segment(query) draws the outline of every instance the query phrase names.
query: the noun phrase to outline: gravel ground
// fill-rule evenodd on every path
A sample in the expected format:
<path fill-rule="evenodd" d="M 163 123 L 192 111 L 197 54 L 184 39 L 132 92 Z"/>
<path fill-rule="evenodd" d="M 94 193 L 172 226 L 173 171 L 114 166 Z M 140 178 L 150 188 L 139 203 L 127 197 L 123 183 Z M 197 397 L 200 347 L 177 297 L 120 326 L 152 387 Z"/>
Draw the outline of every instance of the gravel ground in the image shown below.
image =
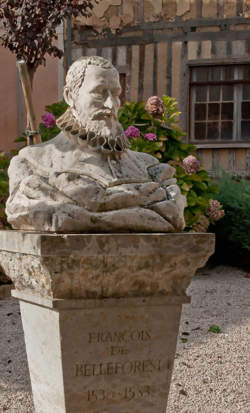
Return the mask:
<path fill-rule="evenodd" d="M 167 413 L 250 413 L 250 275 L 243 271 L 227 267 L 218 267 L 212 270 L 202 270 L 193 280 L 188 292 L 192 297 L 192 305 L 184 305 L 169 399 Z M 5 299 L 0 301 L 0 413 L 6 412 L 13 413 L 34 413 L 25 349 L 18 302 L 13 299 Z M 209 327 L 213 325 L 220 326 L 221 333 L 208 332 Z"/>

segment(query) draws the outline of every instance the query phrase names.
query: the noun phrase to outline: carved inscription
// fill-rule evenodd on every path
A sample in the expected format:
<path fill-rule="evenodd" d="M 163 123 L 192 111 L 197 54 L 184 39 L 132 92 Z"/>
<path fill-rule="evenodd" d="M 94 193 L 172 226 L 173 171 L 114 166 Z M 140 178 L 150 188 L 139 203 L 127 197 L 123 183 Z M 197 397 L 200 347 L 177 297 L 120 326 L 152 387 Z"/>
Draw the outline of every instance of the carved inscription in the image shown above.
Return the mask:
<path fill-rule="evenodd" d="M 86 378 L 91 377 L 106 376 L 141 376 L 145 375 L 146 380 L 149 374 L 163 371 L 163 362 L 159 359 L 150 359 L 132 360 L 128 360 L 126 356 L 130 353 L 133 353 L 133 344 L 144 346 L 152 340 L 152 332 L 145 329 L 138 330 L 107 331 L 92 331 L 87 334 L 87 342 L 90 347 L 98 345 L 107 349 L 111 358 L 110 360 L 103 360 L 103 362 L 88 362 L 87 360 L 81 361 L 75 364 L 74 376 L 78 378 L 82 377 Z M 120 389 L 106 388 L 92 388 L 86 390 L 85 395 L 88 402 L 110 401 L 129 401 L 134 399 L 147 398 L 151 399 L 155 396 L 151 386 L 147 384 L 141 384 L 129 386 Z M 121 359 L 117 361 L 117 356 Z"/>
<path fill-rule="evenodd" d="M 108 331 L 94 332 L 88 332 L 88 344 L 115 344 L 110 347 L 110 356 L 123 355 L 128 355 L 129 351 L 128 347 L 125 347 L 124 344 L 128 344 L 136 342 L 143 343 L 151 340 L 151 332 L 146 330 L 124 330 L 120 331 L 116 331 L 112 332 Z"/>
<path fill-rule="evenodd" d="M 145 385 L 143 386 L 137 386 L 125 387 L 117 391 L 110 390 L 110 391 L 102 389 L 88 390 L 86 393 L 87 399 L 89 402 L 98 401 L 116 400 L 121 401 L 130 401 L 134 399 L 142 398 L 146 398 L 147 397 L 152 396 L 152 390 L 150 386 L 149 385 Z"/>
<path fill-rule="evenodd" d="M 75 366 L 75 377 L 83 376 L 86 377 L 97 376 L 101 376 L 108 375 L 106 376 L 121 375 L 135 375 L 143 373 L 153 373 L 157 371 L 161 371 L 161 360 L 135 360 L 133 361 L 117 362 L 95 363 L 77 363 Z"/>
<path fill-rule="evenodd" d="M 143 342 L 151 340 L 151 334 L 149 331 L 145 330 L 125 330 L 121 331 L 117 331 L 113 332 L 108 331 L 100 332 L 89 332 L 88 337 L 88 343 L 90 344 L 94 343 L 99 344 L 113 344 L 111 343 L 120 344 L 138 342 Z"/>
<path fill-rule="evenodd" d="M 111 356 L 120 355 L 125 355 L 129 354 L 129 352 L 128 348 L 119 346 L 111 346 L 110 350 L 110 354 Z"/>

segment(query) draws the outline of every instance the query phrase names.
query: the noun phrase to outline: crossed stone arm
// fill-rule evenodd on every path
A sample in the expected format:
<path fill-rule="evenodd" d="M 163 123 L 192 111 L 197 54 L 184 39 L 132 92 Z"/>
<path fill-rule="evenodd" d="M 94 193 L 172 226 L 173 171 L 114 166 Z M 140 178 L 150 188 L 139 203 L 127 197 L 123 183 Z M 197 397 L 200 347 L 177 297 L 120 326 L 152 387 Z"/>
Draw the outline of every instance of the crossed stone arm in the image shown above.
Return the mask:
<path fill-rule="evenodd" d="M 183 211 L 185 206 L 185 198 L 181 194 L 176 182 L 172 177 L 175 169 L 167 165 L 159 164 L 148 169 L 149 178 L 147 182 L 123 183 L 107 187 L 91 177 L 70 171 L 56 172 L 46 175 L 41 173 L 30 164 L 28 160 L 17 157 L 12 162 L 9 172 L 12 176 L 10 194 L 6 209 L 8 220 L 14 229 L 56 232 L 171 232 L 181 231 L 184 227 Z M 18 171 L 18 175 L 13 176 Z"/>

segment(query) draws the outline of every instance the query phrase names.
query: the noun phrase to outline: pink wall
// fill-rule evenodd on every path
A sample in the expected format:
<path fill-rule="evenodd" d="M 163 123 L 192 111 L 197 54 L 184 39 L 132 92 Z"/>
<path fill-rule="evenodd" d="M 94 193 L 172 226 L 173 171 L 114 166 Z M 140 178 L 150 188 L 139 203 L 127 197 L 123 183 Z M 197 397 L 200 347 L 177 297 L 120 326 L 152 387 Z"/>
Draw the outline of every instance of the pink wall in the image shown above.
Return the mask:
<path fill-rule="evenodd" d="M 13 142 L 18 136 L 18 97 L 17 78 L 16 61 L 15 56 L 6 49 L 0 46 L 0 151 L 7 151 L 17 146 L 17 144 Z M 33 92 L 33 98 L 38 124 L 41 120 L 41 117 L 44 112 L 45 105 L 53 103 L 58 100 L 58 59 L 48 57 L 45 67 L 40 67 L 35 74 Z M 26 127 L 26 116 L 24 102 L 23 105 L 23 126 Z"/>

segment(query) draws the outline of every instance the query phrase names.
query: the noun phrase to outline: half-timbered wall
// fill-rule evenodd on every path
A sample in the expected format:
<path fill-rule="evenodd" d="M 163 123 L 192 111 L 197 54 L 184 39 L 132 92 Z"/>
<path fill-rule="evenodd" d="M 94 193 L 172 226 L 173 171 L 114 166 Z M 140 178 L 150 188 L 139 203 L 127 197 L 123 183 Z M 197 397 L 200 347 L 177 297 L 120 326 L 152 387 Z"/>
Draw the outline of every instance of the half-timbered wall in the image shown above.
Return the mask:
<path fill-rule="evenodd" d="M 96 8 L 92 17 L 87 19 L 78 19 L 73 23 L 71 36 L 72 41 L 68 47 L 68 57 L 73 60 L 83 55 L 100 55 L 111 60 L 123 76 L 124 84 L 126 85 L 125 98 L 132 101 L 145 100 L 150 96 L 167 94 L 174 97 L 178 100 L 181 113 L 181 125 L 188 135 L 183 139 L 191 140 L 190 129 L 190 68 L 194 66 L 217 64 L 250 63 L 250 0 L 102 0 Z M 197 145 L 203 165 L 213 174 L 217 163 L 221 164 L 225 169 L 236 175 L 250 176 L 250 141 L 236 140 L 229 142 L 202 142 Z"/>

